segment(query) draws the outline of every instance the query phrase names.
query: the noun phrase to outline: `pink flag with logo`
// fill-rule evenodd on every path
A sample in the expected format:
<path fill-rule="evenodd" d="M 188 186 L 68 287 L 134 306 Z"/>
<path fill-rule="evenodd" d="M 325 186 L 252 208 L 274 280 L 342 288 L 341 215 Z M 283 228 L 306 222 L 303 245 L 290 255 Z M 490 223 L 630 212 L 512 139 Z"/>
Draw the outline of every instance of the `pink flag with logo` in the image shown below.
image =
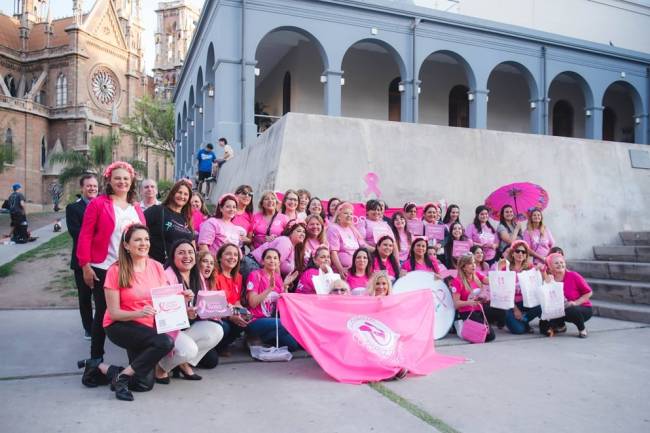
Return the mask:
<path fill-rule="evenodd" d="M 413 374 L 423 375 L 464 362 L 464 358 L 442 355 L 435 353 L 433 331 L 434 309 L 430 290 L 419 290 L 411 292 L 384 297 L 283 294 L 278 303 L 282 324 L 306 351 L 310 353 L 327 374 L 341 382 L 358 384 L 391 378 L 404 368 Z"/>

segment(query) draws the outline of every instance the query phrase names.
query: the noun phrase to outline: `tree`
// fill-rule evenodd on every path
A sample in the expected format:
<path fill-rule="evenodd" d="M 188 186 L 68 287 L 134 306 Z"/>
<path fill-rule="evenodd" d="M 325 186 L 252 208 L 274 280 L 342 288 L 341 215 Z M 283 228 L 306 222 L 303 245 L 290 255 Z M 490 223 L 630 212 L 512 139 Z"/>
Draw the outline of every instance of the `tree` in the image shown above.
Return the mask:
<path fill-rule="evenodd" d="M 114 151 L 118 143 L 118 137 L 114 135 L 106 136 L 93 136 L 87 153 L 73 150 L 67 150 L 52 154 L 50 162 L 63 164 L 63 168 L 59 176 L 59 184 L 64 185 L 70 181 L 75 180 L 84 174 L 96 174 L 100 183 L 104 171 L 107 166 L 113 162 L 113 157 Z M 127 160 L 137 171 L 143 173 L 144 165 L 141 161 Z"/>
<path fill-rule="evenodd" d="M 172 104 L 153 99 L 147 96 L 145 96 L 136 102 L 133 115 L 124 120 L 125 129 L 131 134 L 140 139 L 144 144 L 156 147 L 167 152 L 173 157 L 175 153 L 174 128 L 174 110 Z"/>

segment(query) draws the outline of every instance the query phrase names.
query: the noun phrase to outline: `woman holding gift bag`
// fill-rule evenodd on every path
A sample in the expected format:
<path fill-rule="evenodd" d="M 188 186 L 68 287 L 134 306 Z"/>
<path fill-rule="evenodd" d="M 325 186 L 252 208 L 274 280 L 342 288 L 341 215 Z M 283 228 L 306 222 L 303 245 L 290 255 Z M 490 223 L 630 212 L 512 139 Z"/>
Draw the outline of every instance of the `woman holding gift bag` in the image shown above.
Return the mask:
<path fill-rule="evenodd" d="M 494 331 L 487 321 L 484 311 L 483 303 L 487 300 L 481 297 L 480 292 L 484 284 L 488 283 L 487 278 L 476 271 L 476 266 L 473 255 L 467 254 L 459 258 L 458 263 L 458 276 L 452 281 L 451 286 L 452 296 L 459 318 L 464 321 L 471 320 L 485 325 L 487 329 L 485 338 L 485 342 L 489 342 L 495 340 L 495 335 Z"/>
<path fill-rule="evenodd" d="M 287 346 L 289 351 L 297 351 L 300 346 L 284 327 L 276 315 L 276 304 L 280 294 L 285 292 L 292 286 L 298 275 L 297 271 L 292 272 L 283 279 L 280 275 L 280 253 L 275 248 L 267 248 L 262 255 L 263 267 L 252 272 L 247 279 L 246 292 L 247 303 L 250 308 L 252 318 L 246 329 L 247 334 L 254 337 L 258 337 L 264 344 L 275 345 L 277 333 L 280 346 Z"/>
<path fill-rule="evenodd" d="M 535 263 L 544 263 L 547 256 L 555 243 L 551 231 L 544 225 L 542 211 L 536 208 L 528 213 L 528 221 L 526 229 L 523 234 L 523 238 L 529 245 Z"/>
<path fill-rule="evenodd" d="M 129 388 L 141 391 L 150 390 L 154 383 L 145 383 L 158 363 L 174 347 L 174 340 L 167 334 L 157 334 L 154 318 L 155 314 L 150 289 L 167 285 L 167 279 L 162 266 L 148 256 L 150 244 L 148 228 L 144 225 L 135 224 L 125 229 L 118 247 L 118 261 L 108 269 L 104 285 L 107 305 L 107 310 L 103 317 L 103 325 L 107 336 L 114 344 L 127 350 L 129 365 L 124 369 L 92 360 L 86 361 L 82 382 L 88 386 L 111 382 L 117 399 L 132 402 L 133 396 Z"/>
<path fill-rule="evenodd" d="M 449 236 L 449 232 L 447 228 L 440 220 L 441 211 L 439 205 L 436 203 L 428 203 L 424 205 L 423 212 L 423 233 L 420 234 L 427 238 L 429 247 L 429 254 L 433 256 L 437 256 L 439 250 L 445 246 L 448 241 Z"/>
<path fill-rule="evenodd" d="M 566 332 L 566 327 L 565 322 L 569 322 L 575 324 L 578 330 L 578 337 L 583 338 L 587 338 L 587 332 L 585 324 L 593 315 L 592 305 L 590 301 L 592 294 L 592 289 L 585 280 L 579 273 L 567 270 L 564 257 L 558 253 L 553 253 L 546 258 L 547 268 L 550 274 L 547 279 L 557 282 L 562 282 L 565 300 L 565 316 L 557 319 L 553 319 L 549 321 L 543 320 L 540 321 L 540 333 L 550 336 L 552 336 L 556 333 Z"/>
<path fill-rule="evenodd" d="M 190 328 L 181 331 L 176 337 L 172 355 L 162 359 L 159 364 L 166 373 L 173 371 L 174 377 L 181 377 L 186 380 L 200 380 L 202 377 L 193 372 L 192 366 L 197 366 L 201 361 L 201 368 L 214 368 L 218 363 L 218 358 L 214 352 L 209 358 L 203 359 L 223 338 L 224 332 L 219 324 L 211 320 L 202 320 L 196 314 L 196 296 L 203 287 L 201 275 L 196 260 L 196 251 L 192 243 L 186 240 L 178 240 L 172 247 L 170 253 L 170 263 L 165 272 L 170 284 L 182 284 L 185 291 L 192 294 L 188 309 L 188 316 L 190 320 Z M 169 383 L 168 379 L 156 379 L 160 383 Z"/>
<path fill-rule="evenodd" d="M 475 245 L 479 245 L 482 249 L 486 262 L 490 267 L 496 260 L 496 252 L 498 245 L 498 241 L 496 231 L 489 220 L 489 209 L 485 206 L 481 205 L 476 208 L 474 221 L 466 227 L 465 232 L 468 238 L 472 240 Z"/>
<path fill-rule="evenodd" d="M 528 322 L 541 315 L 541 307 L 526 308 L 523 304 L 523 300 L 518 273 L 530 270 L 535 269 L 529 259 L 530 255 L 528 246 L 526 242 L 522 240 L 518 240 L 513 242 L 509 249 L 506 250 L 506 255 L 493 266 L 494 270 L 505 271 L 512 271 L 516 273 L 515 280 L 515 290 L 514 307 L 505 313 L 505 324 L 512 334 L 522 334 L 533 331 Z"/>

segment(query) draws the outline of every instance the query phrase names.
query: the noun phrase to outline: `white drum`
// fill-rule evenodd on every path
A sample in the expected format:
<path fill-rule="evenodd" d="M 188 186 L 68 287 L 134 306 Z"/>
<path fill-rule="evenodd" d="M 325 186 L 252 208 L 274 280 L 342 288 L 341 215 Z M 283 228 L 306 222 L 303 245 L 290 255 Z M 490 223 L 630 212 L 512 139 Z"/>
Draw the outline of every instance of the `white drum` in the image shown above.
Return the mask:
<path fill-rule="evenodd" d="M 456 312 L 451 294 L 445 283 L 441 280 L 436 280 L 433 273 L 424 271 L 413 271 L 398 279 L 394 284 L 392 293 L 398 294 L 423 289 L 429 289 L 432 291 L 434 304 L 434 324 L 433 331 L 435 340 L 439 340 L 446 336 L 453 324 Z"/>

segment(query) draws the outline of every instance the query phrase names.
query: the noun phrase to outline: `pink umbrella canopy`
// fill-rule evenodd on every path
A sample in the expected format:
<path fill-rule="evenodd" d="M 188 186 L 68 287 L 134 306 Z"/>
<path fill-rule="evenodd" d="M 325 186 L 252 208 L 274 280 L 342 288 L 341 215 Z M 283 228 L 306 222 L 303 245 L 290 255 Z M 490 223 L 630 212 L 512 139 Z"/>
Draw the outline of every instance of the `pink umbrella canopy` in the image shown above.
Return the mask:
<path fill-rule="evenodd" d="M 520 182 L 506 185 L 499 188 L 490 194 L 485 201 L 485 205 L 490 209 L 490 217 L 498 221 L 501 209 L 505 205 L 511 205 L 515 212 L 517 221 L 525 221 L 527 218 L 527 213 L 536 207 L 543 210 L 548 206 L 549 200 L 548 194 L 541 186 L 527 182 Z"/>

